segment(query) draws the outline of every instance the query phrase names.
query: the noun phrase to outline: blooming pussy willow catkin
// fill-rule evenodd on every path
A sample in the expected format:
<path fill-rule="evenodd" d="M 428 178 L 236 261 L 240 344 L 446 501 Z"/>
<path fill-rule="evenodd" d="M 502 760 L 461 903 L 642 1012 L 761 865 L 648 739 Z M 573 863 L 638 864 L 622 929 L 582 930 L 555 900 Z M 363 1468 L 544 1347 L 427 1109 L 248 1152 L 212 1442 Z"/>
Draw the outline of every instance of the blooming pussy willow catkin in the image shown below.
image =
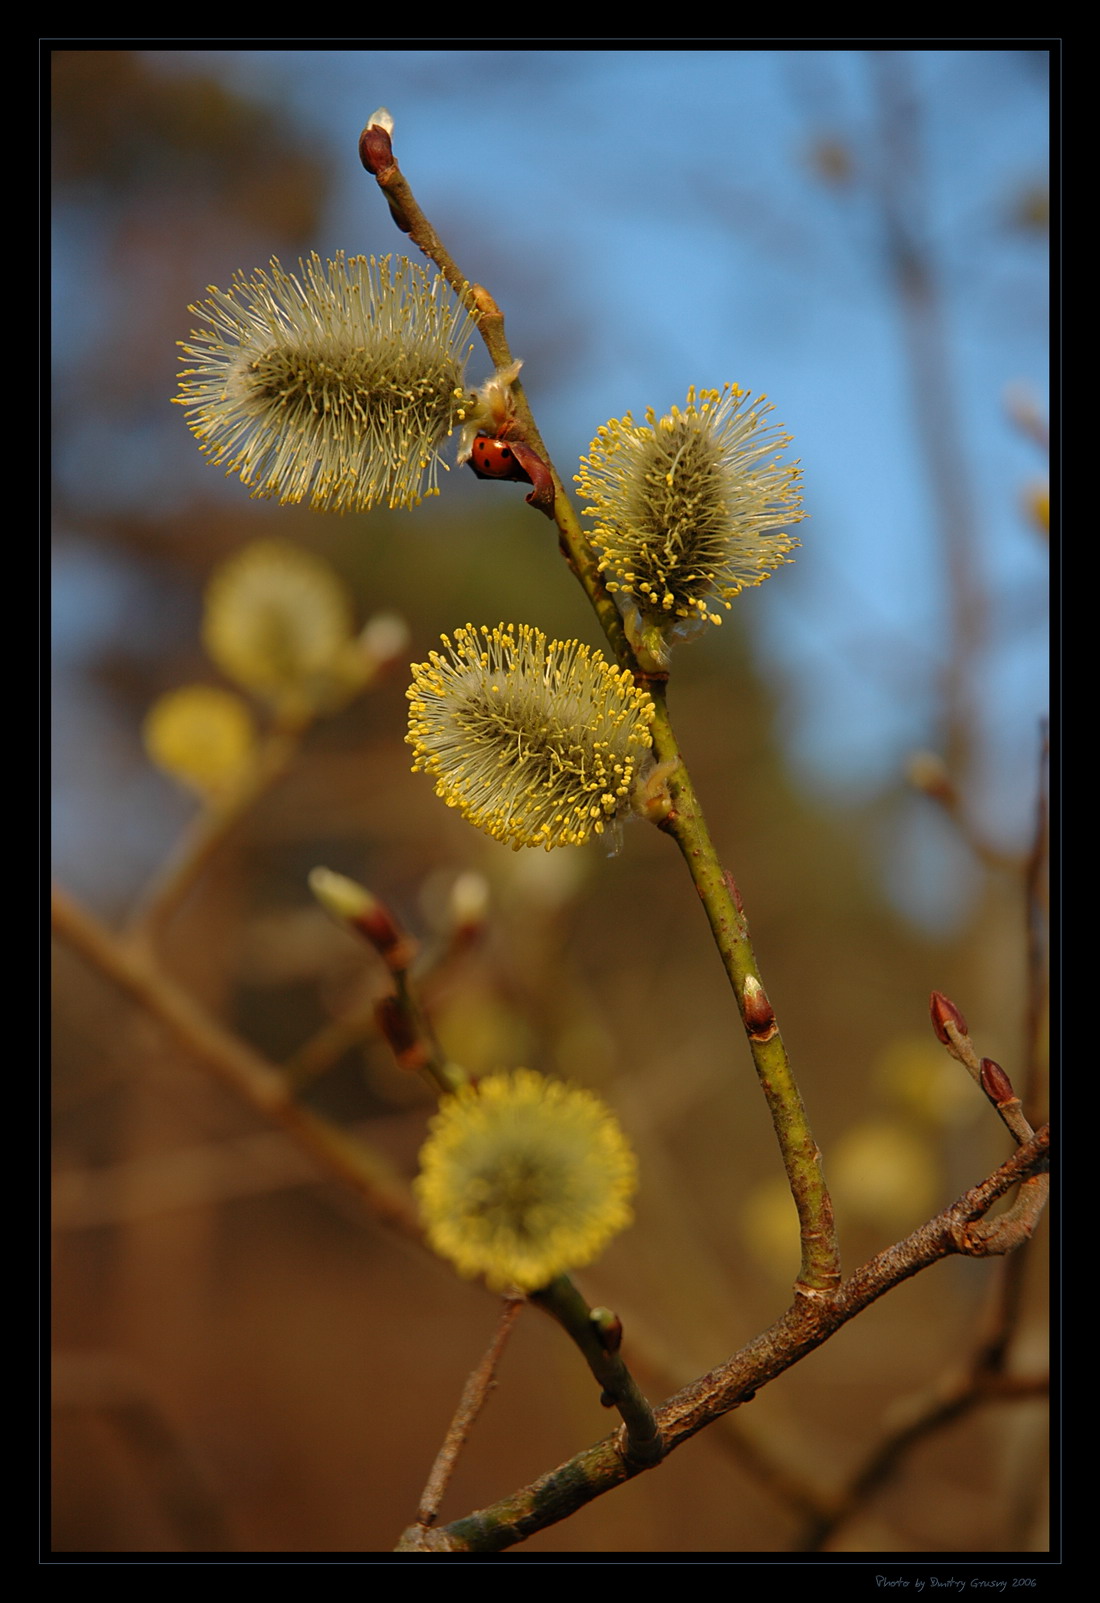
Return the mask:
<path fill-rule="evenodd" d="M 440 446 L 465 415 L 463 369 L 472 321 L 442 278 L 403 258 L 345 258 L 342 253 L 325 265 L 315 253 L 301 265 L 301 278 L 285 273 L 276 259 L 249 279 L 239 274 L 228 292 L 211 287 L 208 300 L 189 309 L 208 323 L 180 347 L 197 366 L 184 370 L 177 402 L 188 409 L 188 423 L 206 455 L 251 488 L 253 495 L 338 512 L 413 505 L 436 491 Z"/>
<path fill-rule="evenodd" d="M 601 427 L 576 479 L 595 524 L 594 537 L 609 590 L 620 593 L 649 629 L 669 638 L 683 638 L 709 622 L 721 623 L 720 612 L 741 589 L 761 583 L 799 543 L 783 527 L 802 520 L 798 464 L 780 465 L 779 456 L 790 438 L 762 421 L 772 406 L 747 406 L 749 393 L 729 384 L 722 391 L 689 389 L 686 406 L 658 419 L 650 408 L 645 426 L 635 424 L 630 413 Z"/>
<path fill-rule="evenodd" d="M 530 625 L 456 628 L 453 640 L 444 635 L 445 653 L 431 652 L 428 663 L 414 664 L 408 741 L 415 749 L 414 769 L 435 775 L 437 794 L 475 825 L 513 848 L 580 844 L 629 811 L 634 786 L 650 760 L 653 703 L 648 693 L 635 687 L 630 673 L 613 668 L 599 653 L 575 641 L 551 641 Z"/>
<path fill-rule="evenodd" d="M 445 1098 L 420 1157 L 421 1170 L 415 1186 L 432 1249 L 451 1260 L 463 1276 L 484 1275 L 491 1289 L 538 1290 L 559 1275 L 589 1264 L 615 1235 L 632 1222 L 630 1200 L 636 1187 L 636 1162 L 621 1130 L 607 1107 L 593 1093 L 520 1069 L 486 1078 Z"/>

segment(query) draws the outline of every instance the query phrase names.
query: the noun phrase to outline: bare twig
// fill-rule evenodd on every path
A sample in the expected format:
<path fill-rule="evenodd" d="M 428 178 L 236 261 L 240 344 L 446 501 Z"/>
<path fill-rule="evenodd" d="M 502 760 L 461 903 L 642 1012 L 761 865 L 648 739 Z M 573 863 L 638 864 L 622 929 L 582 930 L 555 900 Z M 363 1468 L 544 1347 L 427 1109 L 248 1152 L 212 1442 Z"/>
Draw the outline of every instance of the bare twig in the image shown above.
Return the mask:
<path fill-rule="evenodd" d="M 307 724 L 303 719 L 288 727 L 275 729 L 266 739 L 247 774 L 230 795 L 217 802 L 208 802 L 179 840 L 167 862 L 144 891 L 128 920 L 127 934 L 155 944 L 217 852 L 260 798 L 285 774 L 297 754 Z"/>
<path fill-rule="evenodd" d="M 801 1551 L 823 1551 L 842 1525 L 851 1519 L 883 1485 L 896 1476 L 914 1448 L 933 1434 L 986 1403 L 1022 1401 L 1048 1394 L 1050 1381 L 1046 1375 L 1010 1375 L 1005 1372 L 1011 1340 L 1018 1321 L 1023 1274 L 1028 1256 L 1026 1245 L 1002 1260 L 994 1283 L 983 1326 L 967 1363 L 954 1373 L 940 1378 L 932 1387 L 909 1400 L 902 1410 L 891 1409 L 897 1420 L 828 1506 L 811 1514 L 798 1546 Z"/>
<path fill-rule="evenodd" d="M 127 942 L 115 936 L 59 888 L 54 890 L 52 915 L 54 933 L 167 1028 L 214 1075 L 260 1113 L 280 1126 L 316 1159 L 326 1171 L 340 1176 L 366 1199 L 375 1214 L 412 1239 L 421 1241 L 421 1227 L 407 1186 L 383 1156 L 321 1116 L 295 1102 L 285 1076 L 254 1049 L 219 1023 L 191 996 L 165 974 L 144 942 Z"/>
<path fill-rule="evenodd" d="M 443 1496 L 462 1448 L 495 1383 L 495 1371 L 515 1322 L 524 1305 L 523 1297 L 511 1297 L 505 1299 L 494 1338 L 477 1368 L 469 1376 L 458 1407 L 420 1499 L 417 1520 L 418 1526 L 427 1529 L 435 1523 Z"/>
<path fill-rule="evenodd" d="M 374 1009 L 375 1022 L 391 1049 L 400 1068 L 421 1073 L 437 1094 L 450 1093 L 469 1080 L 466 1071 L 442 1055 L 429 1021 L 420 1005 L 409 971 L 417 953 L 417 945 L 387 905 L 355 881 L 319 866 L 310 874 L 310 886 L 319 901 L 345 929 L 365 941 L 379 954 L 392 979 L 392 991 L 380 999 Z M 290 1072 L 295 1085 L 302 1085 L 310 1048 L 308 1044 Z"/>

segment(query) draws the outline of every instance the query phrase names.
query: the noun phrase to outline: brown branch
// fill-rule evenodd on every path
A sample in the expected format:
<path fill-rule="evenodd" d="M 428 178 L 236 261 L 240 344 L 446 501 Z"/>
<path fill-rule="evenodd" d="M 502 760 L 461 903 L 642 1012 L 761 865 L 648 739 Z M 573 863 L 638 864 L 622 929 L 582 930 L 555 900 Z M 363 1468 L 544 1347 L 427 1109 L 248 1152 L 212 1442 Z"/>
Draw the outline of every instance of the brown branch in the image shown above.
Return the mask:
<path fill-rule="evenodd" d="M 1046 1396 L 1050 1390 L 1048 1376 L 1005 1376 L 965 1373 L 913 1404 L 907 1420 L 886 1436 L 849 1483 L 832 1513 L 810 1524 L 798 1546 L 798 1551 L 821 1552 L 840 1526 L 848 1521 L 871 1497 L 897 1474 L 905 1457 L 933 1432 L 952 1424 L 986 1403 L 1017 1401 Z"/>
<path fill-rule="evenodd" d="M 1043 1127 L 990 1176 L 906 1239 L 872 1258 L 831 1294 L 802 1292 L 779 1321 L 722 1365 L 686 1387 L 654 1412 L 666 1454 L 726 1413 L 748 1401 L 763 1386 L 793 1366 L 886 1292 L 939 1260 L 958 1253 L 984 1257 L 989 1250 L 971 1234 L 971 1227 L 1010 1189 L 1045 1167 L 1049 1149 L 1049 1127 Z M 401 1542 L 428 1551 L 502 1551 L 563 1518 L 645 1469 L 625 1459 L 617 1432 L 500 1502 L 430 1533 L 407 1533 Z"/>
<path fill-rule="evenodd" d="M 495 1335 L 481 1362 L 468 1378 L 459 1405 L 429 1476 L 419 1503 L 417 1523 L 420 1528 L 427 1529 L 435 1523 L 440 1504 L 460 1453 L 473 1426 L 495 1384 L 495 1372 L 514 1324 L 525 1303 L 523 1297 L 506 1298 Z"/>
<path fill-rule="evenodd" d="M 127 942 L 115 936 L 58 887 L 53 894 L 53 933 L 165 1026 L 214 1076 L 265 1117 L 280 1126 L 328 1172 L 339 1176 L 362 1196 L 377 1216 L 413 1240 L 422 1241 L 421 1229 L 407 1185 L 383 1156 L 323 1117 L 295 1102 L 285 1076 L 250 1046 L 214 1019 L 198 1002 L 165 974 L 144 942 Z"/>
<path fill-rule="evenodd" d="M 887 1432 L 831 1502 L 809 1512 L 799 1551 L 822 1551 L 841 1525 L 847 1523 L 881 1487 L 898 1474 L 906 1458 L 925 1439 L 987 1402 L 1010 1402 L 1042 1396 L 1049 1392 L 1049 1377 L 1008 1375 L 1005 1369 L 1021 1306 L 1023 1276 L 1029 1254 L 1023 1249 L 1001 1260 L 983 1324 L 968 1362 L 952 1375 L 943 1378 L 910 1400 L 895 1428 Z"/>
<path fill-rule="evenodd" d="M 304 718 L 285 722 L 265 739 L 248 773 L 229 796 L 216 803 L 207 803 L 180 838 L 167 860 L 143 892 L 128 919 L 127 934 L 153 944 L 163 932 L 218 852 L 264 794 L 284 776 L 296 756 L 308 723 Z"/>

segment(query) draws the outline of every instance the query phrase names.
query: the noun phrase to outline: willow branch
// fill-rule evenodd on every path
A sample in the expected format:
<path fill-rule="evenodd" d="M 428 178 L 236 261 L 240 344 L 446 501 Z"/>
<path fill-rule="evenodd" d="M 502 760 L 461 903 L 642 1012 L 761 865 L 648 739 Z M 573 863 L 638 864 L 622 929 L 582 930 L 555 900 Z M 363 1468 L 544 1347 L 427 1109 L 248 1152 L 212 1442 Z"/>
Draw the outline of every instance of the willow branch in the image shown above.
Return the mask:
<path fill-rule="evenodd" d="M 905 1240 L 873 1257 L 828 1296 L 797 1295 L 794 1303 L 776 1323 L 721 1366 L 683 1389 L 654 1412 L 666 1455 L 716 1419 L 752 1399 L 756 1392 L 829 1339 L 837 1330 L 894 1287 L 942 1259 L 957 1254 L 986 1256 L 985 1248 L 974 1237 L 972 1227 L 1002 1195 L 1046 1165 L 1049 1149 L 1049 1128 L 1044 1126 L 997 1170 Z M 428 1533 L 411 1530 L 402 1537 L 401 1550 L 494 1552 L 505 1550 L 564 1518 L 645 1469 L 625 1461 L 617 1434 L 601 1441 L 536 1481 L 483 1510 Z"/>
<path fill-rule="evenodd" d="M 375 1214 L 404 1235 L 421 1242 L 421 1228 L 407 1186 L 385 1158 L 320 1115 L 295 1102 L 287 1078 L 245 1042 L 224 1027 L 163 971 L 144 943 L 119 939 L 60 889 L 53 890 L 52 922 L 54 934 L 124 993 L 159 1021 L 208 1071 L 266 1118 L 278 1125 L 324 1168 L 353 1187 L 366 1201 Z"/>
<path fill-rule="evenodd" d="M 799 1217 L 802 1248 L 800 1283 L 807 1288 L 829 1291 L 840 1279 L 840 1260 L 831 1203 L 821 1167 L 820 1156 L 771 1004 L 764 990 L 737 884 L 721 866 L 668 717 L 663 685 L 651 686 L 657 712 L 653 727 L 654 750 L 659 762 L 673 764 L 668 784 L 673 809 L 661 827 L 674 838 L 688 866 L 737 1002 L 758 1078 L 768 1106 Z"/>
<path fill-rule="evenodd" d="M 814 1291 L 830 1291 L 840 1279 L 839 1251 L 831 1205 L 807 1115 L 776 1021 L 763 989 L 739 895 L 721 867 L 668 717 L 665 681 L 643 670 L 628 640 L 618 608 L 604 586 L 597 559 L 578 522 L 574 505 L 549 457 L 521 386 L 514 386 L 519 437 L 536 450 L 551 471 L 555 492 L 552 516 L 558 528 L 561 550 L 589 599 L 619 663 L 651 688 L 657 710 L 652 741 L 658 761 L 675 768 L 669 787 L 674 809 L 663 825 L 680 848 L 706 912 L 743 1021 L 760 1083 L 763 1089 L 798 1212 L 801 1237 L 800 1285 Z M 466 281 L 423 213 L 393 155 L 388 130 L 369 124 L 360 139 L 360 156 L 383 190 L 398 227 L 407 233 L 476 314 L 485 345 L 498 370 L 514 361 L 504 331 L 503 315 L 487 291 Z"/>
<path fill-rule="evenodd" d="M 883 1485 L 896 1476 L 917 1445 L 985 1403 L 1022 1401 L 1046 1395 L 1050 1391 L 1048 1375 L 1011 1375 L 1006 1372 L 1012 1339 L 1017 1328 L 1022 1301 L 1022 1286 L 1028 1258 L 1026 1244 L 1000 1261 L 982 1325 L 966 1362 L 909 1401 L 894 1427 L 884 1435 L 829 1503 L 809 1512 L 798 1550 L 821 1551 L 841 1526 L 849 1521 Z M 1022 1182 L 1029 1187 L 1038 1176 Z"/>
<path fill-rule="evenodd" d="M 425 1529 L 434 1524 L 444 1494 L 463 1446 L 495 1383 L 495 1372 L 514 1324 L 524 1305 L 523 1297 L 512 1297 L 505 1300 L 493 1339 L 481 1362 L 468 1378 L 459 1405 L 431 1471 L 420 1500 L 417 1521 L 418 1527 Z"/>
<path fill-rule="evenodd" d="M 652 1409 L 623 1360 L 619 1347 L 622 1334 L 621 1322 L 607 1310 L 591 1309 L 569 1276 L 563 1275 L 530 1296 L 530 1301 L 541 1307 L 557 1321 L 576 1344 L 601 1388 L 604 1406 L 615 1406 L 623 1420 L 624 1434 L 621 1449 L 627 1462 L 649 1467 L 664 1455 Z"/>
<path fill-rule="evenodd" d="M 306 725 L 300 722 L 291 727 L 277 729 L 268 736 L 247 774 L 228 797 L 207 804 L 184 834 L 168 860 L 143 893 L 127 922 L 128 934 L 153 942 L 163 931 L 220 848 L 259 799 L 282 777 L 296 757 Z"/>

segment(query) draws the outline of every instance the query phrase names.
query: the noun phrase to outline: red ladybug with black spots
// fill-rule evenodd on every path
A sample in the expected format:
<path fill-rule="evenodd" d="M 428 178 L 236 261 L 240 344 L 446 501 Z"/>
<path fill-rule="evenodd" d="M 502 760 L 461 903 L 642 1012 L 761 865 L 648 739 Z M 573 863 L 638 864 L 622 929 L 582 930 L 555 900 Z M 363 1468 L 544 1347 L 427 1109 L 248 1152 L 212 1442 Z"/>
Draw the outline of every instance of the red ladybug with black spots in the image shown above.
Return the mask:
<path fill-rule="evenodd" d="M 485 435 L 478 435 L 473 442 L 470 457 L 470 466 L 479 478 L 498 479 L 528 480 L 528 474 L 518 461 L 512 447 L 506 440 Z"/>

